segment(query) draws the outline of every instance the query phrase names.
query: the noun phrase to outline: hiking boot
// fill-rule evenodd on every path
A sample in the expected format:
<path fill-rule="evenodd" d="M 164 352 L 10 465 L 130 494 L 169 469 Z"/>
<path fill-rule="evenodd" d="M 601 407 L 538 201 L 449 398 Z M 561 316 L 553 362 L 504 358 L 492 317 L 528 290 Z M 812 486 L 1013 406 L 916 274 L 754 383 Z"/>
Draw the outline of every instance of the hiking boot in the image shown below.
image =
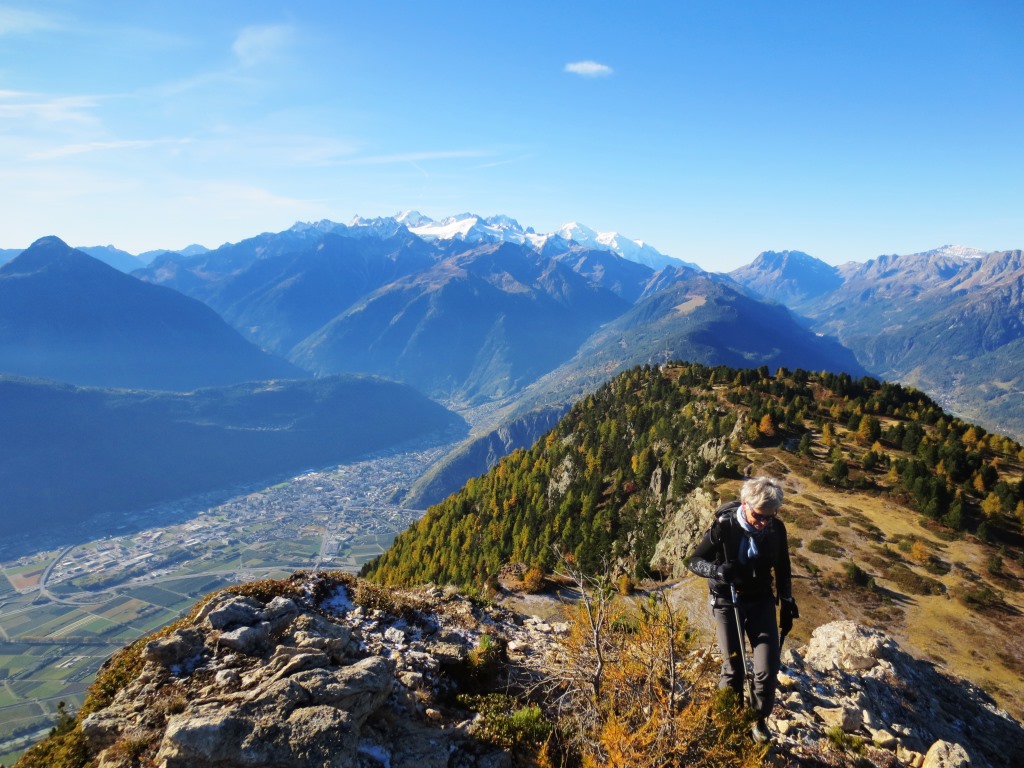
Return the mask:
<path fill-rule="evenodd" d="M 752 728 L 751 733 L 753 738 L 756 743 L 763 744 L 771 741 L 771 736 L 768 730 L 766 722 L 764 718 L 759 718 Z"/>

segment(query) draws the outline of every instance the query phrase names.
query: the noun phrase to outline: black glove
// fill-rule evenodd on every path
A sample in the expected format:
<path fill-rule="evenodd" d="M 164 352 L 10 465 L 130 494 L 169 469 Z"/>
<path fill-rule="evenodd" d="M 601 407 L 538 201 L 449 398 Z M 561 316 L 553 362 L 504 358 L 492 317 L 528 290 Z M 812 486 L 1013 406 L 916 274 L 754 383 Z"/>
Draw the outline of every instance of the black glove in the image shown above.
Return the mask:
<path fill-rule="evenodd" d="M 742 581 L 742 577 L 739 566 L 731 561 L 718 566 L 716 575 L 718 579 L 733 586 L 738 586 Z"/>
<path fill-rule="evenodd" d="M 790 597 L 781 599 L 780 620 L 780 631 L 782 635 L 787 635 L 791 630 L 793 626 L 793 620 L 799 617 L 799 611 L 796 603 L 794 599 Z"/>

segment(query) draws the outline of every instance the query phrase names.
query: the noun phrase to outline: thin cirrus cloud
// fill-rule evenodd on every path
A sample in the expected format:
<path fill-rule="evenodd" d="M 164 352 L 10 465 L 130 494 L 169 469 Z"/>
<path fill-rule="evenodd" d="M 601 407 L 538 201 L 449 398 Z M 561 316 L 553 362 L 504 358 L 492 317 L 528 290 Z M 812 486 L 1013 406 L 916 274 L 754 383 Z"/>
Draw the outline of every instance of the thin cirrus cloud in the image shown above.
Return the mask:
<path fill-rule="evenodd" d="M 584 61 L 566 63 L 564 69 L 565 72 L 592 78 L 609 76 L 613 73 L 613 69 L 606 65 L 590 60 Z"/>
<path fill-rule="evenodd" d="M 254 66 L 277 57 L 291 46 L 295 36 L 295 29 L 289 25 L 255 25 L 246 27 L 240 31 L 232 46 L 232 50 L 241 65 L 245 67 Z"/>
<path fill-rule="evenodd" d="M 415 163 L 425 161 L 454 159 L 481 158 L 494 155 L 493 151 L 478 149 L 469 149 L 465 150 L 431 151 L 412 152 L 386 155 L 355 157 L 341 161 L 347 165 L 382 165 L 402 163 Z"/>
<path fill-rule="evenodd" d="M 15 34 L 25 34 L 37 31 L 57 28 L 58 24 L 52 18 L 34 12 L 11 8 L 0 7 L 0 36 Z"/>
<path fill-rule="evenodd" d="M 97 151 L 131 149 L 146 149 L 164 145 L 176 146 L 190 143 L 191 139 L 158 139 L 154 140 L 129 140 L 90 142 L 66 145 L 31 154 L 29 159 L 43 160 L 54 159 L 85 154 Z"/>
<path fill-rule="evenodd" d="M 91 125 L 97 122 L 94 112 L 99 100 L 92 96 L 64 97 L 54 98 L 32 93 L 6 90 L 1 90 L 0 95 L 0 119 L 6 122 L 15 121 L 34 121 L 39 124 L 56 125 L 60 124 L 71 125 Z"/>

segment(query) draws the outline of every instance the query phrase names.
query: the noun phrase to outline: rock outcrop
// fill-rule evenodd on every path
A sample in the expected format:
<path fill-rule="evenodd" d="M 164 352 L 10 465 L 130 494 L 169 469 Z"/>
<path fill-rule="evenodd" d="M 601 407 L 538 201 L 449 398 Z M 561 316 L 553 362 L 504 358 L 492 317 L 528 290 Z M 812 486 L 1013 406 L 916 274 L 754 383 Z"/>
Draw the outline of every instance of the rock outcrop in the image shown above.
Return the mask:
<path fill-rule="evenodd" d="M 1024 729 L 1006 713 L 997 708 L 992 698 L 968 681 L 952 679 L 928 663 L 913 658 L 883 633 L 842 620 L 816 628 L 807 646 L 784 652 L 778 705 L 769 723 L 781 736 L 781 743 L 799 752 L 805 745 L 824 742 L 870 748 L 877 764 L 891 763 L 926 768 L 958 768 L 962 766 L 999 768 L 1024 765 Z"/>
<path fill-rule="evenodd" d="M 80 728 L 99 768 L 127 767 L 130 753 L 147 753 L 152 764 L 168 768 L 226 768 L 355 766 L 496 768 L 511 764 L 509 754 L 475 737 L 473 717 L 463 708 L 448 706 L 454 689 L 473 689 L 473 675 L 485 674 L 469 658 L 484 643 L 521 658 L 543 638 L 565 629 L 519 618 L 499 608 L 478 606 L 452 592 L 432 588 L 403 592 L 401 597 L 356 580 L 318 577 L 296 586 L 292 594 L 263 599 L 227 592 L 213 596 L 189 624 L 143 645 L 141 670 L 106 707 L 83 718 Z M 372 592 L 360 608 L 353 599 L 359 590 Z"/>

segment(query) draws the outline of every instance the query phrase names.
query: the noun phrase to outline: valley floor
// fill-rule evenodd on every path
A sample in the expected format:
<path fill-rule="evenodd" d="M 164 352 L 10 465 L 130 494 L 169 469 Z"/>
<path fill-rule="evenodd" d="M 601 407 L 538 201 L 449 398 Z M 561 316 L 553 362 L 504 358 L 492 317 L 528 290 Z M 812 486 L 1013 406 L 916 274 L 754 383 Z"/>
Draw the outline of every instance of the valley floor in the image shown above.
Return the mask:
<path fill-rule="evenodd" d="M 165 505 L 121 518 L 106 536 L 87 540 L 83 530 L 80 543 L 49 546 L 39 551 L 0 558 L 0 764 L 10 764 L 26 748 L 50 730 L 60 701 L 77 708 L 101 663 L 116 650 L 136 638 L 178 618 L 203 595 L 227 584 L 288 575 L 299 569 L 357 570 L 363 563 L 384 551 L 395 536 L 423 513 L 399 507 L 400 496 L 425 469 L 451 447 L 445 444 L 415 446 L 335 468 L 308 472 L 258 492 L 247 492 L 211 506 L 208 497 Z"/>

